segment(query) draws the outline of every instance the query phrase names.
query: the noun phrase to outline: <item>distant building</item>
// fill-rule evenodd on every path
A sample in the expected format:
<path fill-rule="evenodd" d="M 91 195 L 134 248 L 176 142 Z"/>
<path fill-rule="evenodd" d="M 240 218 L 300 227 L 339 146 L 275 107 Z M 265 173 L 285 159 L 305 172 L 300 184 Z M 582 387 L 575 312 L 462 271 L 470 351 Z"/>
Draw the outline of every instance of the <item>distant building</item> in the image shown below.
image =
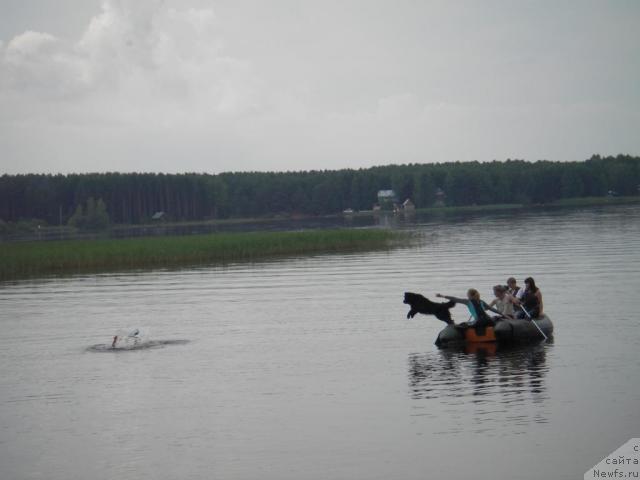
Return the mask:
<path fill-rule="evenodd" d="M 377 195 L 379 199 L 396 200 L 397 198 L 396 194 L 395 194 L 394 190 L 379 190 Z"/>
<path fill-rule="evenodd" d="M 393 190 L 379 190 L 377 196 L 378 200 L 378 204 L 382 210 L 394 210 L 394 207 L 398 202 L 396 194 Z"/>
<path fill-rule="evenodd" d="M 439 207 L 445 206 L 446 195 L 444 191 L 440 188 L 437 188 L 435 194 L 435 199 L 434 206 Z"/>
<path fill-rule="evenodd" d="M 165 216 L 165 212 L 161 211 L 157 211 L 159 212 L 154 213 L 152 217 L 150 218 L 154 221 L 161 221 L 165 220 L 166 214 Z"/>

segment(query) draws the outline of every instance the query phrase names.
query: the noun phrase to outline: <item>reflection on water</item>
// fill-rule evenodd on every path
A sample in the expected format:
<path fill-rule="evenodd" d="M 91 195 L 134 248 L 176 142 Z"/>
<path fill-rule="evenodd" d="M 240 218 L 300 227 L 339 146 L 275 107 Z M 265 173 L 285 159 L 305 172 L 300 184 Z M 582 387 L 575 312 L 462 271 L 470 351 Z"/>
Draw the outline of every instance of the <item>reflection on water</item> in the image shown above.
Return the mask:
<path fill-rule="evenodd" d="M 498 424 L 517 433 L 531 422 L 546 423 L 545 403 L 548 397 L 545 381 L 549 368 L 546 362 L 547 348 L 552 348 L 550 344 L 522 347 L 499 348 L 494 344 L 486 344 L 456 349 L 444 349 L 434 352 L 411 354 L 408 359 L 409 389 L 411 399 L 415 401 L 413 415 L 422 416 L 429 407 L 429 402 L 441 402 L 447 405 L 451 414 L 450 434 L 471 428 L 476 433 L 486 431 L 490 425 L 493 430 Z M 460 407 L 467 414 L 472 413 L 472 422 L 455 408 Z"/>
<path fill-rule="evenodd" d="M 472 218 L 416 218 L 414 225 L 400 225 L 418 232 L 416 245 L 380 252 L 308 256 L 248 264 L 79 276 L 1 283 L 0 289 L 0 479 L 65 480 L 74 478 L 152 480 L 225 478 L 279 480 L 473 478 L 574 479 L 640 430 L 640 332 L 638 328 L 637 295 L 640 284 L 640 212 L 636 205 L 604 209 L 508 213 Z M 432 344 L 444 323 L 423 314 L 407 320 L 401 293 L 412 290 L 431 298 L 438 292 L 461 296 L 472 286 L 489 300 L 492 286 L 510 277 L 535 276 L 556 329 L 554 344 L 493 351 L 491 345 L 465 350 L 439 350 Z M 172 343 L 109 355 L 112 337 L 126 324 L 155 332 L 153 338 Z M 468 319 L 467 309 L 457 305 L 451 312 L 457 323 Z M 197 340 L 183 346 L 171 346 L 185 338 Z M 399 220 L 380 216 L 380 222 Z"/>

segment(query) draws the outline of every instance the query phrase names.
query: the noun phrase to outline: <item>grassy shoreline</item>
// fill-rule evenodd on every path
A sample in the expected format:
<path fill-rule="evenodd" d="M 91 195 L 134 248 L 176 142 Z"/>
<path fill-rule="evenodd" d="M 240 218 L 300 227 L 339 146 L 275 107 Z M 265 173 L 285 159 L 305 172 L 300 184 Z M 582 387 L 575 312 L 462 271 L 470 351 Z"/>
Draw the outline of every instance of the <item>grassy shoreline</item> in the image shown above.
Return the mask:
<path fill-rule="evenodd" d="M 562 199 L 549 204 L 549 206 L 566 207 L 594 206 L 617 205 L 633 204 L 640 203 L 640 196 L 621 196 L 619 197 L 582 197 Z"/>
<path fill-rule="evenodd" d="M 255 225 L 273 222 L 285 222 L 348 217 L 372 217 L 379 214 L 370 210 L 364 210 L 348 214 L 338 213 L 320 216 L 304 215 L 280 215 L 254 218 L 248 217 L 191 221 L 180 221 L 156 223 L 130 224 L 117 224 L 111 225 L 108 231 L 92 232 L 84 232 L 90 234 L 106 236 L 107 232 L 138 231 L 149 232 L 155 230 L 190 227 L 213 227 L 229 225 Z M 505 211 L 530 210 L 561 208 L 592 207 L 612 205 L 627 205 L 640 203 L 640 196 L 623 196 L 619 197 L 583 197 L 564 199 L 542 204 L 494 204 L 455 206 L 429 207 L 416 209 L 416 213 L 441 215 L 467 213 L 487 213 Z M 41 227 L 40 233 L 54 235 L 72 235 L 77 232 L 73 227 L 49 225 Z M 35 235 L 32 224 L 31 229 L 24 230 L 24 235 Z M 21 231 L 9 232 L 18 235 Z"/>
<path fill-rule="evenodd" d="M 263 260 L 268 258 L 311 254 L 350 252 L 388 249 L 399 243 L 405 235 L 396 231 L 377 229 L 328 229 L 293 232 L 224 233 L 184 236 L 148 237 L 120 239 L 77 240 L 12 243 L 3 244 L 0 250 L 0 280 L 7 280 L 48 275 L 82 273 L 91 273 L 160 267 L 170 267 Z"/>
<path fill-rule="evenodd" d="M 531 210 L 553 208 L 590 207 L 613 205 L 627 205 L 640 203 L 640 196 L 626 196 L 624 197 L 583 197 L 564 199 L 542 204 L 492 204 L 480 205 L 454 206 L 432 207 L 417 209 L 418 213 L 440 213 L 445 214 L 449 213 L 486 212 L 520 210 Z"/>

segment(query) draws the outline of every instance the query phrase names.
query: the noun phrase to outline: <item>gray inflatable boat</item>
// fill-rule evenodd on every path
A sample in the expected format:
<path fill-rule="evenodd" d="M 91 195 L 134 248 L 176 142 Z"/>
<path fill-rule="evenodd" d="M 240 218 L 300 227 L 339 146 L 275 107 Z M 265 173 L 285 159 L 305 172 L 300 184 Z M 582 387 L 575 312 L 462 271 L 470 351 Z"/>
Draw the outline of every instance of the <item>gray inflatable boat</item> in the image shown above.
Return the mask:
<path fill-rule="evenodd" d="M 531 343 L 545 340 L 540 330 L 548 337 L 553 335 L 553 324 L 548 316 L 544 315 L 534 320 L 540 331 L 530 319 L 498 319 L 494 326 L 480 327 L 471 327 L 461 324 L 449 324 L 438 335 L 435 344 L 442 347 L 470 343 L 492 342 L 504 344 Z"/>

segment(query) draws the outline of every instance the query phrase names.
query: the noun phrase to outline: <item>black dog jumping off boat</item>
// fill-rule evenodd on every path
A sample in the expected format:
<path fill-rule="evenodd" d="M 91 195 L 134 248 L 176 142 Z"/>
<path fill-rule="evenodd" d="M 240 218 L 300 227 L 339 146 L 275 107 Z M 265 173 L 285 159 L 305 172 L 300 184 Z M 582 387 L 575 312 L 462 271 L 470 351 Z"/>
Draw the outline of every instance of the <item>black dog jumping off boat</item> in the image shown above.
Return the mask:
<path fill-rule="evenodd" d="M 431 301 L 422 295 L 405 291 L 403 303 L 410 305 L 411 308 L 407 314 L 407 318 L 413 318 L 418 312 L 427 315 L 433 315 L 440 320 L 448 324 L 454 324 L 450 313 L 450 309 L 455 306 L 455 302 L 451 301 L 444 303 L 437 303 Z"/>

